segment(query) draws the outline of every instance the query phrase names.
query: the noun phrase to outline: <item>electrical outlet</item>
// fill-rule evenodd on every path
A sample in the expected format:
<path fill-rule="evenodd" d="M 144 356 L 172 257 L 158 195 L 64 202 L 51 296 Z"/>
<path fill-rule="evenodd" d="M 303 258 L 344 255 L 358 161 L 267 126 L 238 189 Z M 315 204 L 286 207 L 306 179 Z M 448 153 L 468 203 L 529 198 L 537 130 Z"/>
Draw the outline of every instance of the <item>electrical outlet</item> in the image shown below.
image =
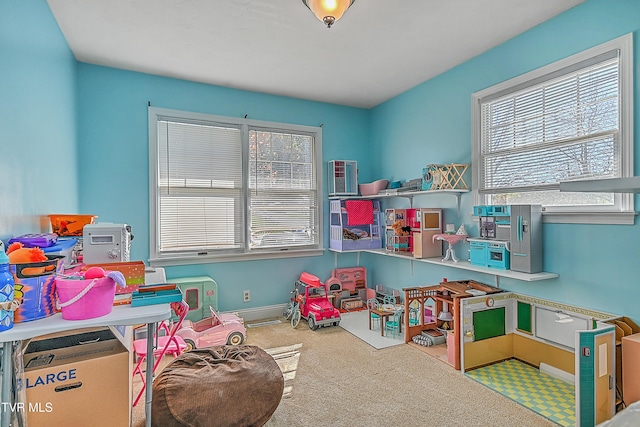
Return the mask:
<path fill-rule="evenodd" d="M 243 301 L 245 302 L 249 302 L 250 300 L 250 292 L 249 290 L 245 290 L 244 292 L 243 290 Z"/>

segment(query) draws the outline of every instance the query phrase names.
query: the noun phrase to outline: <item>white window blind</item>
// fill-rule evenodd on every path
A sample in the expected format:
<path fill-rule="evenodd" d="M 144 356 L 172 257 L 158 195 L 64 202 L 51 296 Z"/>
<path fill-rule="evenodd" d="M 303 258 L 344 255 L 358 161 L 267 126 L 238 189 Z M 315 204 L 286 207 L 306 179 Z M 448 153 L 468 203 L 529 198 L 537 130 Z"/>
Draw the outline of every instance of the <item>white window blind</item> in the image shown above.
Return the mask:
<path fill-rule="evenodd" d="M 480 192 L 505 193 L 558 189 L 560 181 L 591 178 L 608 178 L 620 176 L 618 105 L 618 61 L 617 57 L 563 76 L 482 104 L 482 163 Z"/>
<path fill-rule="evenodd" d="M 159 190 L 160 252 L 172 252 L 184 250 L 207 251 L 242 247 L 244 235 L 243 218 L 242 142 L 240 128 L 226 125 L 180 121 L 174 118 L 158 119 L 159 171 Z"/>
<path fill-rule="evenodd" d="M 317 243 L 317 233 L 313 225 L 317 223 L 318 213 L 314 144 L 314 138 L 309 135 L 294 134 L 285 132 L 253 129 L 249 133 L 249 177 L 251 220 L 250 226 L 251 240 L 250 248 L 287 247 L 313 245 Z"/>
<path fill-rule="evenodd" d="M 158 266 L 220 259 L 270 258 L 322 250 L 321 194 L 318 176 L 321 166 L 321 128 L 215 116 L 149 107 L 150 179 L 150 259 Z"/>
<path fill-rule="evenodd" d="M 632 207 L 628 197 L 609 193 L 581 193 L 559 192 L 560 182 L 567 181 L 625 177 L 632 175 L 632 130 L 628 119 L 632 107 L 629 102 L 631 82 L 629 62 L 632 51 L 628 35 L 474 94 L 474 127 L 473 158 L 474 190 L 479 204 L 542 204 L 546 213 L 582 213 L 631 211 Z"/>

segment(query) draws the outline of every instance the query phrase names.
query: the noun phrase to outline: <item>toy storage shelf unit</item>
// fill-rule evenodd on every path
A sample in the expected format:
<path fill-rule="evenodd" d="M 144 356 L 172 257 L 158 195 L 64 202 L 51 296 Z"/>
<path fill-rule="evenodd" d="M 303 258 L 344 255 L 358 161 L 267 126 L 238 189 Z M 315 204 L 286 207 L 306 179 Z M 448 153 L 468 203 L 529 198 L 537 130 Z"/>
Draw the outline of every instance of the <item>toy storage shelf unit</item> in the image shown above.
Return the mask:
<path fill-rule="evenodd" d="M 358 195 L 358 175 L 357 162 L 349 160 L 330 160 L 328 163 L 328 192 L 329 196 L 341 196 Z"/>
<path fill-rule="evenodd" d="M 380 201 L 372 200 L 373 212 L 373 224 L 350 224 L 346 207 L 345 200 L 330 200 L 330 249 L 341 251 L 372 249 L 378 249 L 382 248 L 382 241 L 380 219 Z"/>

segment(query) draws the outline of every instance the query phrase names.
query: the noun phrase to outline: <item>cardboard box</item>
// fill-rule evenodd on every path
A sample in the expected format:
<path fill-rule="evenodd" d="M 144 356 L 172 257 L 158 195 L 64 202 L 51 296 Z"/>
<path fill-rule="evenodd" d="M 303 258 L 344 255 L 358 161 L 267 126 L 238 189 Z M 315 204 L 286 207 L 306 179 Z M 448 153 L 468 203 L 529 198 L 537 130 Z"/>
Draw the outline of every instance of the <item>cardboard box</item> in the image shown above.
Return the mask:
<path fill-rule="evenodd" d="M 24 385 L 26 393 L 25 411 L 29 427 L 50 426 L 79 426 L 84 425 L 112 427 L 131 425 L 131 354 L 109 328 L 95 328 L 90 330 L 66 332 L 67 334 L 50 335 L 29 343 L 24 355 Z"/>

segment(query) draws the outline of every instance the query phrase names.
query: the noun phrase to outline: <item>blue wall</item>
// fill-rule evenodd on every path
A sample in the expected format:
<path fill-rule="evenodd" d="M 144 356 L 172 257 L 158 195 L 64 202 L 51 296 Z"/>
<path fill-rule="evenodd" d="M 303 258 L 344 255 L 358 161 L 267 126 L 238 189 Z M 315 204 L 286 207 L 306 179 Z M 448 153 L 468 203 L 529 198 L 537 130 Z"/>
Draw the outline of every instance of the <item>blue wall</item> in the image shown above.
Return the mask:
<path fill-rule="evenodd" d="M 149 254 L 148 213 L 147 105 L 215 114 L 308 125 L 323 125 L 323 160 L 352 158 L 359 162 L 362 183 L 378 178 L 401 179 L 417 178 L 426 163 L 471 162 L 470 106 L 472 93 L 629 32 L 634 32 L 635 54 L 635 101 L 638 106 L 640 3 L 636 0 L 590 0 L 495 48 L 371 110 L 365 110 L 229 89 L 85 64 L 76 63 L 44 0 L 0 2 L 0 139 L 3 151 L 0 162 L 4 177 L 0 184 L 0 236 L 45 230 L 47 213 L 94 213 L 101 221 L 130 223 L 135 235 L 132 258 L 146 260 Z M 560 274 L 560 278 L 536 283 L 501 279 L 502 288 L 554 300 L 630 316 L 639 322 L 640 226 L 546 224 L 545 229 L 545 270 Z M 229 310 L 285 303 L 297 275 L 306 270 L 326 279 L 332 267 L 356 265 L 357 255 L 328 253 L 320 257 L 169 267 L 168 277 L 210 274 L 219 284 L 220 309 Z M 360 263 L 369 267 L 369 285 L 381 284 L 395 288 L 432 284 L 446 277 L 450 280 L 472 278 L 492 284 L 494 277 L 416 262 L 412 271 L 409 261 L 362 253 Z M 454 198 L 440 195 L 415 200 L 418 205 L 445 207 L 446 222 L 471 224 L 471 194 L 462 198 L 461 218 L 457 215 Z M 635 171 L 640 172 L 640 145 L 635 143 Z M 251 290 L 252 302 L 241 303 L 244 289 Z M 388 205 L 403 206 L 403 201 L 395 200 Z M 636 106 L 635 118 L 638 123 L 640 112 Z"/>
<path fill-rule="evenodd" d="M 76 94 L 74 81 L 76 62 L 45 1 L 41 0 L 0 1 L 0 172 L 0 238 L 37 231 L 48 226 L 48 220 L 42 213 L 76 212 L 77 207 L 77 156 L 75 102 Z"/>
<path fill-rule="evenodd" d="M 247 116 L 253 119 L 316 126 L 323 124 L 323 158 L 326 171 L 326 160 L 343 158 L 357 160 L 360 165 L 371 164 L 371 150 L 367 148 L 369 115 L 367 110 L 248 92 L 86 64 L 78 64 L 79 153 L 80 207 L 82 212 L 100 215 L 98 221 L 130 224 L 133 230 L 132 259 L 148 260 L 149 256 L 149 208 L 148 125 L 147 104 L 158 107 L 237 117 Z M 166 268 L 167 277 L 209 275 L 217 281 L 219 292 L 219 306 L 222 310 L 241 309 L 277 304 L 287 301 L 294 282 L 302 271 L 307 271 L 325 280 L 334 266 L 334 255 L 328 252 L 324 256 L 261 261 L 204 264 Z M 353 265 L 354 254 L 339 259 L 340 266 Z M 250 303 L 242 302 L 242 290 L 251 290 Z M 328 224 L 324 234 L 328 243 Z M 326 219 L 328 203 L 324 204 Z"/>
<path fill-rule="evenodd" d="M 475 92 L 633 31 L 635 64 L 634 85 L 635 123 L 640 123 L 640 52 L 638 34 L 640 27 L 640 2 L 636 0 L 590 0 L 461 65 L 426 82 L 372 110 L 371 124 L 372 144 L 378 148 L 374 161 L 382 175 L 402 179 L 420 176 L 421 167 L 429 163 L 471 162 L 471 95 Z M 628 316 L 640 321 L 640 308 L 637 303 L 640 298 L 640 225 L 606 225 L 544 224 L 544 270 L 560 274 L 558 279 L 534 282 L 501 279 L 501 287 L 517 292 Z M 433 283 L 441 279 L 472 278 L 492 284 L 493 277 L 415 262 L 413 277 L 407 261 L 368 255 L 364 262 L 375 263 L 374 282 L 402 286 Z M 445 221 L 471 225 L 472 197 L 470 193 L 463 196 L 460 220 L 456 215 L 454 199 L 436 199 L 429 196 L 414 200 L 417 206 L 446 206 Z M 635 140 L 635 175 L 640 174 L 640 130 L 637 125 L 634 130 Z M 458 244 L 457 252 L 460 256 L 469 245 Z M 406 170 L 415 171 L 407 177 Z M 640 207 L 636 196 L 636 210 Z"/>

